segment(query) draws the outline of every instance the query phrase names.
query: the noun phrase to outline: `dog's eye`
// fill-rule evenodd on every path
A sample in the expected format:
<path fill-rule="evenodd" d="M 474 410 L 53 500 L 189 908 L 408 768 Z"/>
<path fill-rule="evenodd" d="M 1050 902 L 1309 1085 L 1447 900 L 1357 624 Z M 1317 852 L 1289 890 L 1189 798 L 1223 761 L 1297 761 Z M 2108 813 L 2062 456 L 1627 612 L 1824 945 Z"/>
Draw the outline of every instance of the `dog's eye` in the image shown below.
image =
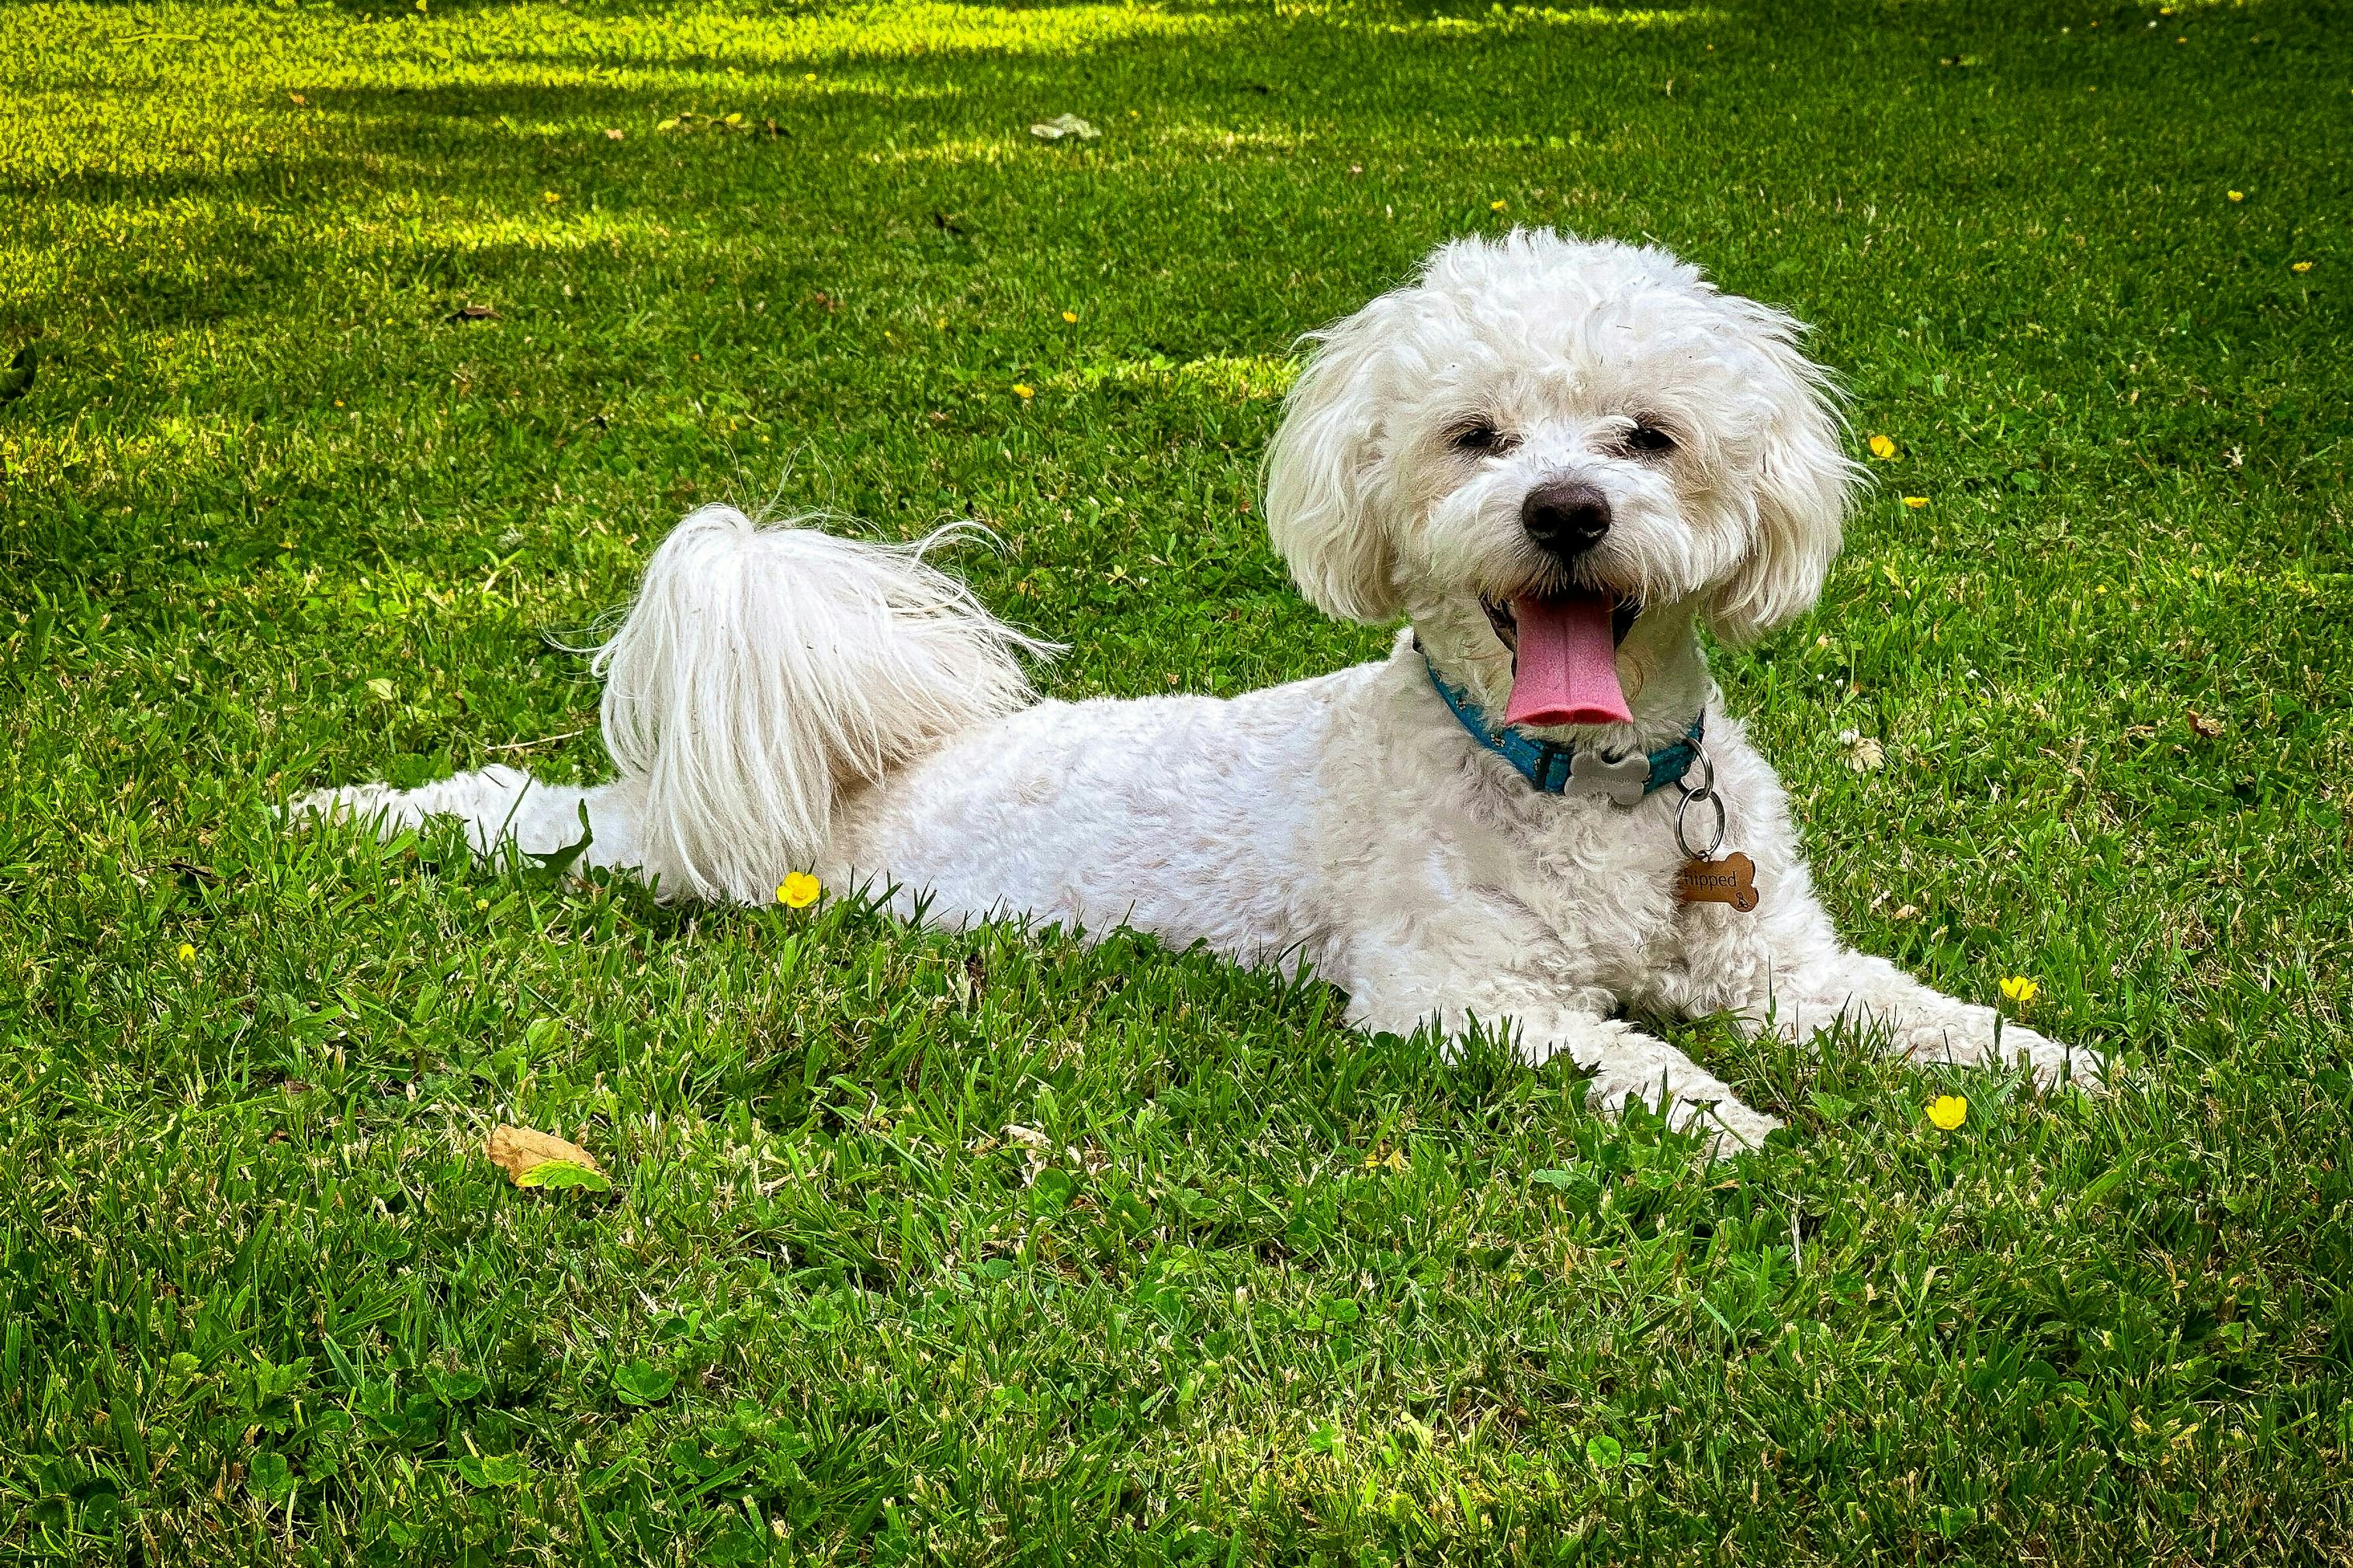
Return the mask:
<path fill-rule="evenodd" d="M 1448 436 L 1449 443 L 1456 450 L 1468 453 L 1489 455 L 1508 451 L 1516 442 L 1492 424 L 1484 419 L 1473 419 L 1455 427 Z"/>
<path fill-rule="evenodd" d="M 1673 451 L 1676 444 L 1672 435 L 1654 425 L 1643 422 L 1637 424 L 1627 435 L 1624 444 L 1629 450 L 1644 455 L 1661 455 Z"/>

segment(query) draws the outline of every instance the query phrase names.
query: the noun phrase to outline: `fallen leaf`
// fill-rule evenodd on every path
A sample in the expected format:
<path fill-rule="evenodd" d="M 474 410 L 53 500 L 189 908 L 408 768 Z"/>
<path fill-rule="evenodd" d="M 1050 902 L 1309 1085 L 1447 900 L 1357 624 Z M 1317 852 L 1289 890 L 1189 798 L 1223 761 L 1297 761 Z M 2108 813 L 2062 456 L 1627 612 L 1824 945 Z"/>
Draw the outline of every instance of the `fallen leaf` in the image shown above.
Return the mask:
<path fill-rule="evenodd" d="M 549 1165 L 567 1166 L 584 1172 L 603 1183 L 605 1179 L 596 1160 L 587 1151 L 561 1138 L 529 1129 L 501 1124 L 491 1131 L 485 1148 L 486 1156 L 507 1174 L 512 1184 L 555 1187 L 587 1184 L 563 1173 L 542 1173 Z"/>
<path fill-rule="evenodd" d="M 2188 710 L 2188 717 L 2189 724 L 2194 732 L 2201 738 L 2211 739 L 2221 736 L 2224 731 L 2225 726 L 2221 721 L 2206 717 L 2194 710 Z"/>
<path fill-rule="evenodd" d="M 1032 135 L 1042 140 L 1057 141 L 1074 136 L 1083 140 L 1092 140 L 1100 137 L 1100 132 L 1089 122 L 1072 114 L 1065 113 L 1050 121 L 1030 124 L 1029 131 Z"/>
<path fill-rule="evenodd" d="M 1847 765 L 1857 773 L 1866 773 L 1882 770 L 1885 762 L 1884 750 L 1881 742 L 1870 736 L 1857 736 L 1848 746 Z"/>
<path fill-rule="evenodd" d="M 618 128 L 607 128 L 604 132 L 605 138 L 613 142 L 622 142 L 625 138 L 624 132 Z"/>
<path fill-rule="evenodd" d="M 470 303 L 461 307 L 448 319 L 454 321 L 475 321 L 497 319 L 498 314 L 494 309 L 486 305 Z"/>

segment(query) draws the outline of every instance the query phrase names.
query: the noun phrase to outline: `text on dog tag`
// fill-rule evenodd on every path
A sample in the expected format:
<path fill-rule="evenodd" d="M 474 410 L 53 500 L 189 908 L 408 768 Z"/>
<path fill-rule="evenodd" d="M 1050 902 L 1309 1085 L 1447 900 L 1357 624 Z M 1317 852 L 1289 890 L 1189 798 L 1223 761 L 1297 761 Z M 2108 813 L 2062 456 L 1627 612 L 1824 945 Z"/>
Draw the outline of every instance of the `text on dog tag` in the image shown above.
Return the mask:
<path fill-rule="evenodd" d="M 1722 903 L 1742 913 L 1754 910 L 1760 898 L 1755 884 L 1755 864 L 1746 853 L 1736 852 L 1720 858 L 1686 860 L 1677 871 L 1677 891 L 1680 900 L 1686 903 Z"/>

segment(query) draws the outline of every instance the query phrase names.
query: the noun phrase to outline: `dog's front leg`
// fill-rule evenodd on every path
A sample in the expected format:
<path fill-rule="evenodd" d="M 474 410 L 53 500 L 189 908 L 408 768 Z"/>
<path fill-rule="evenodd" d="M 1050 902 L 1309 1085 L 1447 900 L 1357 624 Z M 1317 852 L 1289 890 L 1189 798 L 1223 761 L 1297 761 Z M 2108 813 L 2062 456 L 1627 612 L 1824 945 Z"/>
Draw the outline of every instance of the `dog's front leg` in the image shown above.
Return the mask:
<path fill-rule="evenodd" d="M 1825 914 L 1817 910 L 1777 942 L 1771 991 L 1756 1012 L 1760 1026 L 1768 1014 L 1774 1028 L 1798 1041 L 1845 1016 L 1855 1026 L 1883 1031 L 1890 1053 L 1916 1060 L 1970 1065 L 2005 1065 L 2024 1058 L 2037 1081 L 2047 1085 L 2064 1079 L 2095 1089 L 2100 1081 L 2099 1062 L 2091 1051 L 2055 1041 L 2025 1026 L 2003 1018 L 1995 1009 L 1946 995 L 1913 978 L 1887 961 L 1855 951 L 1838 941 Z"/>
<path fill-rule="evenodd" d="M 1475 1026 L 1507 1031 L 1515 1055 L 1533 1068 L 1562 1057 L 1594 1075 L 1587 1102 L 1595 1109 L 1614 1115 L 1633 1100 L 1665 1109 L 1671 1125 L 1709 1130 L 1712 1147 L 1719 1158 L 1758 1145 L 1781 1121 L 1745 1105 L 1728 1086 L 1666 1042 L 1606 1013 L 1614 999 L 1599 989 L 1561 999 L 1532 986 L 1522 995 L 1512 986 L 1488 984 L 1468 998 L 1461 984 L 1415 983 L 1409 968 L 1398 967 L 1351 994 L 1349 1022 L 1370 1030 L 1409 1035 L 1426 1024 L 1436 1026 L 1451 1051 Z"/>

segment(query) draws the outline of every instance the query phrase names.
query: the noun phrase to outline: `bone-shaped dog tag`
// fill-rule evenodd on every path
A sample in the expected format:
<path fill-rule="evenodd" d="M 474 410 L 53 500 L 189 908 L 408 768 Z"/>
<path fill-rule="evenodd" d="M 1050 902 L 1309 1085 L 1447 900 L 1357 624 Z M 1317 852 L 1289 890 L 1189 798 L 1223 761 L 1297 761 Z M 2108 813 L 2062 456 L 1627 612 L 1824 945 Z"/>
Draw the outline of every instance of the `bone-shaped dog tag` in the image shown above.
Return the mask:
<path fill-rule="evenodd" d="M 1636 805 L 1643 799 L 1650 778 L 1649 758 L 1636 752 L 1613 760 L 1605 758 L 1598 748 L 1579 747 L 1571 756 L 1568 778 L 1563 793 L 1583 795 L 1605 795 L 1615 805 L 1626 807 Z"/>
<path fill-rule="evenodd" d="M 1760 898 L 1755 884 L 1755 866 L 1751 857 L 1737 851 L 1720 858 L 1687 860 L 1677 873 L 1677 890 L 1680 900 L 1686 903 L 1725 903 L 1739 913 L 1756 910 Z"/>

